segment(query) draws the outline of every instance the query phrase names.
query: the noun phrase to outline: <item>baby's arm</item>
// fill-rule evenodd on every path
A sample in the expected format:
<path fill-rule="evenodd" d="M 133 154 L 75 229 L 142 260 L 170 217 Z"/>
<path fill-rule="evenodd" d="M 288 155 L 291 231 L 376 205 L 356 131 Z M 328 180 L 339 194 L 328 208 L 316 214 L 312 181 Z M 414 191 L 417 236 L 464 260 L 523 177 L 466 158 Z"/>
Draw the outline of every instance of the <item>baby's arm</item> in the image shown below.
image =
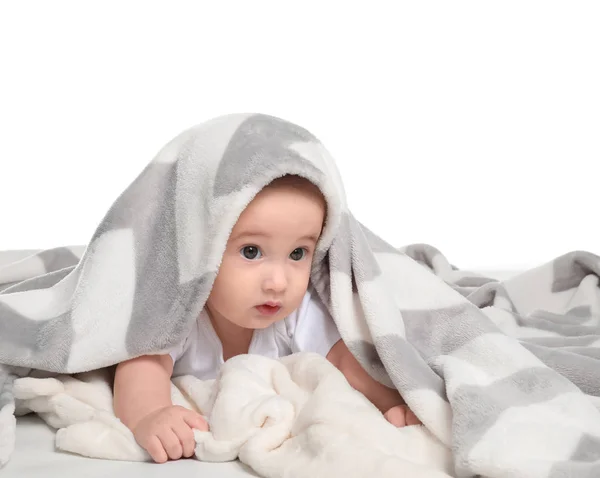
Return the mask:
<path fill-rule="evenodd" d="M 153 355 L 139 357 L 122 363 L 117 366 L 114 385 L 114 413 L 133 433 L 136 440 L 151 456 L 154 461 L 162 463 L 168 460 L 192 456 L 195 448 L 193 429 L 207 430 L 208 426 L 202 416 L 195 412 L 179 406 L 173 406 L 171 398 L 171 377 L 173 370 L 173 361 L 170 355 Z"/>
<path fill-rule="evenodd" d="M 133 429 L 142 418 L 159 409 L 172 405 L 171 396 L 171 376 L 173 369 L 173 363 L 170 355 L 152 355 L 140 357 L 120 363 L 117 367 L 114 385 L 114 408 L 115 414 L 128 428 Z"/>
<path fill-rule="evenodd" d="M 400 394 L 397 390 L 387 387 L 371 377 L 364 369 L 349 350 L 343 340 L 339 340 L 332 348 L 326 358 L 342 372 L 352 387 L 363 394 L 368 399 L 382 412 L 391 423 L 397 426 L 411 425 L 421 423 L 411 410 L 406 407 L 405 403 Z"/>

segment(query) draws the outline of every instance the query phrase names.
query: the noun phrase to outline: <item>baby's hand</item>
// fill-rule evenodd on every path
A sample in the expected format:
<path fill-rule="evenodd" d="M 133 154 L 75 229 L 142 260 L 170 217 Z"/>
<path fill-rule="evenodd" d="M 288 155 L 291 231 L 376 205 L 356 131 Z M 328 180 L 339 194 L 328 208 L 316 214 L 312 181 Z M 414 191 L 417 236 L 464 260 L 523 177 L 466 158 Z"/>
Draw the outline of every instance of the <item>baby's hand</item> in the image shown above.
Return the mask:
<path fill-rule="evenodd" d="M 401 427 L 422 424 L 420 420 L 416 416 L 406 405 L 398 405 L 389 409 L 384 415 L 384 416 L 390 423 L 399 428 Z"/>
<path fill-rule="evenodd" d="M 175 460 L 183 457 L 187 458 L 193 456 L 196 444 L 194 436 L 193 429 L 208 431 L 208 424 L 202 416 L 194 411 L 178 406 L 168 406 L 155 411 L 144 417 L 132 430 L 136 440 L 151 456 L 156 463 L 165 463 L 168 459 Z"/>

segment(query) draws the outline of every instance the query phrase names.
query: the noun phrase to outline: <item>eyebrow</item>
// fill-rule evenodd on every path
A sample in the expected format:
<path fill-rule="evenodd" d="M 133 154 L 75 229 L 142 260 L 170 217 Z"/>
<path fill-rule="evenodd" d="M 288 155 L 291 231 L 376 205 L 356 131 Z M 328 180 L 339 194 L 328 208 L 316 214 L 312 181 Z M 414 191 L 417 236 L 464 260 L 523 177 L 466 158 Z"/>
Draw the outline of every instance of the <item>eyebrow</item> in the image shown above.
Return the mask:
<path fill-rule="evenodd" d="M 238 234 L 231 239 L 238 240 L 242 238 L 251 237 L 260 237 L 269 239 L 273 236 L 260 232 L 246 231 L 248 232 L 243 232 Z M 311 234 L 300 237 L 298 240 L 300 241 L 305 240 L 311 241 L 316 243 L 318 239 L 317 235 Z"/>

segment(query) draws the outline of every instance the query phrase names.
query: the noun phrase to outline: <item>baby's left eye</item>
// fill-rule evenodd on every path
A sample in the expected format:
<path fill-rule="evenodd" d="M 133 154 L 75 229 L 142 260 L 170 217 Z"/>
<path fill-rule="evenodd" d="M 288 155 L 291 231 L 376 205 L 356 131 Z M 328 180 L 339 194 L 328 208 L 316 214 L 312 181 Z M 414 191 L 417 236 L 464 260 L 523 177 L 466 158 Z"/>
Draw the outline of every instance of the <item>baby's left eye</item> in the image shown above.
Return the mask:
<path fill-rule="evenodd" d="M 306 254 L 306 250 L 302 248 L 297 248 L 290 254 L 290 258 L 295 261 L 299 261 L 299 260 L 303 259 Z"/>

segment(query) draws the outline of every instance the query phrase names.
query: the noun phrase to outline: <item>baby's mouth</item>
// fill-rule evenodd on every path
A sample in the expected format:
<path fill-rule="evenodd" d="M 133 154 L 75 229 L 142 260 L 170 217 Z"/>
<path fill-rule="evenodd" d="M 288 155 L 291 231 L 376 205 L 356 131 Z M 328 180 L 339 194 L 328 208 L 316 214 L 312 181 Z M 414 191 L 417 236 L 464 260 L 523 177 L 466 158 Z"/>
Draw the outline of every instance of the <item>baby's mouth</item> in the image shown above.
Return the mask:
<path fill-rule="evenodd" d="M 278 303 L 268 302 L 263 304 L 262 304 L 255 307 L 259 312 L 261 315 L 268 316 L 272 316 L 279 312 L 279 310 L 283 307 Z"/>

